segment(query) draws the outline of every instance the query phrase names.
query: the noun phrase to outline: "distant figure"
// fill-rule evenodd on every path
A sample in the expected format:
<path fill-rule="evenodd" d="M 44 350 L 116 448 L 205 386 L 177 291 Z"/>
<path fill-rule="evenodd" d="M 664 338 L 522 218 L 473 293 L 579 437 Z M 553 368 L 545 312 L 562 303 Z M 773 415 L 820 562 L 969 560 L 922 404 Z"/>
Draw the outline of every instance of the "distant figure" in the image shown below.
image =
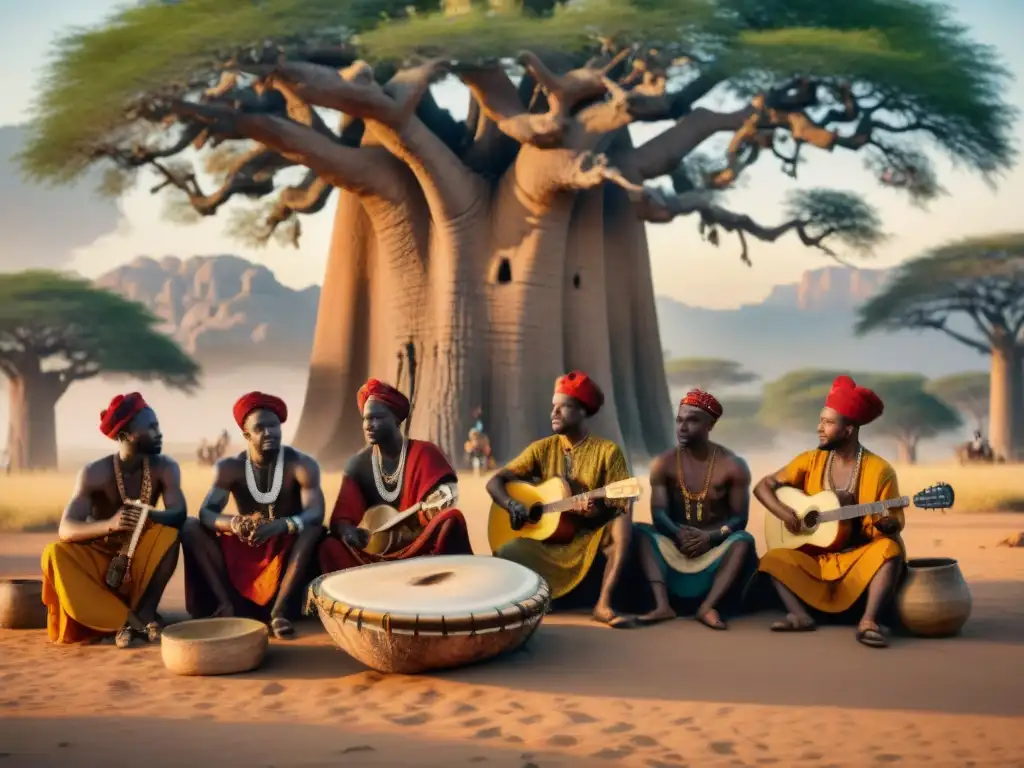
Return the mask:
<path fill-rule="evenodd" d="M 490 469 L 495 466 L 488 436 L 475 426 L 469 430 L 468 438 L 464 445 L 464 449 L 467 461 L 477 477 L 483 469 Z"/>
<path fill-rule="evenodd" d="M 210 448 L 207 440 L 204 437 L 201 441 L 197 450 L 197 460 L 200 465 L 204 466 L 208 466 L 212 464 L 210 460 Z"/>
<path fill-rule="evenodd" d="M 996 460 L 990 445 L 980 430 L 975 430 L 972 440 L 962 444 L 957 448 L 956 453 L 961 464 L 965 464 L 973 462 L 979 462 L 988 463 Z"/>
<path fill-rule="evenodd" d="M 9 450 L 5 449 L 0 456 L 0 468 L 2 468 L 5 474 L 9 475 L 11 472 L 11 458 Z"/>

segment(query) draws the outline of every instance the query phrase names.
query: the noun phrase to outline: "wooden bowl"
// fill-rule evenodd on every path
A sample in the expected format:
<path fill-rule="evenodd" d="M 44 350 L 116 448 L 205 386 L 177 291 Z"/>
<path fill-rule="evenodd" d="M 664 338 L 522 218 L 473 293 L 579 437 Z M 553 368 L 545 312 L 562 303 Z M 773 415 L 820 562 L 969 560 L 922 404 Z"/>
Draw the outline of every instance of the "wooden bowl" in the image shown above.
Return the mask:
<path fill-rule="evenodd" d="M 161 643 L 162 660 L 167 669 L 179 675 L 199 676 L 233 674 L 252 670 L 258 667 L 264 659 L 269 641 L 269 633 L 265 624 L 251 619 L 232 617 L 203 619 L 186 621 L 166 627 L 162 632 Z"/>
<path fill-rule="evenodd" d="M 42 579 L 0 579 L 0 629 L 41 629 L 47 626 L 47 610 L 42 601 Z"/>

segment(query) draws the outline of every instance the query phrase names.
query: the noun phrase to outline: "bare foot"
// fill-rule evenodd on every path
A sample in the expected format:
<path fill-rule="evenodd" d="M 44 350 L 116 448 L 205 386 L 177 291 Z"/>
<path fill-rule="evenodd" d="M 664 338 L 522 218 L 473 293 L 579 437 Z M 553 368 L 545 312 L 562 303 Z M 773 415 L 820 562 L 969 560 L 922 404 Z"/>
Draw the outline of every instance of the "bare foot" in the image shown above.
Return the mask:
<path fill-rule="evenodd" d="M 637 617 L 637 622 L 642 625 L 650 625 L 677 618 L 677 613 L 668 605 L 657 607 L 648 613 L 642 614 Z"/>
<path fill-rule="evenodd" d="M 727 626 L 716 609 L 711 608 L 702 611 L 698 611 L 695 617 L 697 621 L 710 628 L 716 630 L 726 630 Z"/>
<path fill-rule="evenodd" d="M 870 647 L 883 648 L 888 646 L 888 641 L 881 628 L 876 622 L 868 620 L 863 620 L 859 623 L 856 635 L 856 639 L 861 643 Z"/>
<path fill-rule="evenodd" d="M 134 635 L 133 631 L 130 625 L 126 624 L 115 635 L 114 640 L 116 647 L 120 649 L 126 649 L 131 646 Z"/>
<path fill-rule="evenodd" d="M 817 628 L 813 619 L 806 614 L 800 615 L 788 613 L 784 619 L 776 622 L 771 625 L 771 630 L 778 632 L 804 632 L 813 631 Z"/>
<path fill-rule="evenodd" d="M 594 609 L 593 616 L 594 620 L 607 625 L 613 628 L 632 628 L 636 626 L 636 617 L 617 613 L 612 609 L 607 607 L 599 606 Z"/>

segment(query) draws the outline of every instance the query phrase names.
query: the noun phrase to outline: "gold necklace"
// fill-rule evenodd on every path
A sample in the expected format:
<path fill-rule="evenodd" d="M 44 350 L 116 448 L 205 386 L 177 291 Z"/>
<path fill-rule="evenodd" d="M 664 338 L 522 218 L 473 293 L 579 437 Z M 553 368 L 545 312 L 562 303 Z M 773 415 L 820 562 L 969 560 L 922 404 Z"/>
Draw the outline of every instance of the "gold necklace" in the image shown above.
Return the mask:
<path fill-rule="evenodd" d="M 717 453 L 717 446 L 713 446 L 709 460 L 702 489 L 698 494 L 691 493 L 686 486 L 683 470 L 682 455 L 682 449 L 677 446 L 676 453 L 677 479 L 679 487 L 684 499 L 684 513 L 687 520 L 692 520 L 690 512 L 691 504 L 695 504 L 696 521 L 703 521 L 703 503 L 708 494 Z"/>
<path fill-rule="evenodd" d="M 138 499 L 144 504 L 151 504 L 151 498 L 152 488 L 149 457 L 144 456 L 142 459 L 142 465 L 143 469 L 142 480 Z M 119 455 L 115 454 L 113 458 L 114 464 L 115 479 L 119 495 L 123 504 L 128 500 Z"/>
<path fill-rule="evenodd" d="M 846 485 L 845 492 L 852 493 L 858 481 L 862 461 L 863 447 L 859 446 L 854 468 Z M 834 451 L 830 451 L 827 459 L 826 472 L 827 481 L 833 492 L 837 491 L 833 477 L 833 469 Z"/>

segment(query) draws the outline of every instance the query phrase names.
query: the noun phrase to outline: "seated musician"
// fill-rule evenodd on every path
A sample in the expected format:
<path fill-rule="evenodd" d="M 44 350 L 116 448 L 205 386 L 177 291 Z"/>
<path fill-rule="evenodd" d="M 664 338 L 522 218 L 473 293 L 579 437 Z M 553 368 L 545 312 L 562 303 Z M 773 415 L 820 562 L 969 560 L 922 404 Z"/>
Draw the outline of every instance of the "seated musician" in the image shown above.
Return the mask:
<path fill-rule="evenodd" d="M 893 595 L 905 553 L 899 534 L 905 524 L 902 510 L 892 510 L 888 516 L 868 516 L 852 521 L 851 539 L 842 550 L 811 555 L 798 550 L 778 549 L 766 552 L 760 562 L 759 571 L 770 575 L 787 612 L 785 619 L 772 625 L 774 631 L 808 631 L 817 628 L 807 608 L 835 616 L 847 613 L 866 594 L 856 636 L 860 642 L 876 648 L 889 644 L 878 622 L 879 614 Z M 836 378 L 820 414 L 818 426 L 819 447 L 796 456 L 787 466 L 759 481 L 753 493 L 769 512 L 779 518 L 793 534 L 801 530 L 795 511 L 780 502 L 774 490 L 781 486 L 793 486 L 810 495 L 826 490 L 835 492 L 842 506 L 899 498 L 896 473 L 889 463 L 860 445 L 859 429 L 877 419 L 883 413 L 883 403 L 874 391 L 858 386 L 847 375 Z"/>
<path fill-rule="evenodd" d="M 213 484 L 202 505 L 198 519 L 190 518 L 183 527 L 182 542 L 185 556 L 186 608 L 193 618 L 241 615 L 269 622 L 275 638 L 285 638 L 294 634 L 292 620 L 302 613 L 304 588 L 313 574 L 315 548 L 323 536 L 324 500 L 318 463 L 312 458 L 282 443 L 282 426 L 288 415 L 286 404 L 278 397 L 254 391 L 237 400 L 232 413 L 247 444 L 245 452 L 216 462 Z M 230 498 L 234 501 L 239 514 L 223 514 Z"/>
<path fill-rule="evenodd" d="M 440 448 L 428 441 L 408 439 L 403 436 L 400 426 L 410 415 L 410 401 L 396 388 L 371 378 L 357 392 L 357 403 L 363 415 L 363 431 L 368 445 L 349 460 L 344 470 L 341 487 L 329 522 L 329 535 L 320 546 L 319 561 L 322 572 L 328 573 L 383 560 L 399 560 L 423 555 L 472 554 L 465 517 L 454 506 L 458 499 L 457 473 Z M 364 550 L 370 542 L 370 530 L 358 527 L 368 509 L 384 504 L 399 512 L 408 510 L 421 502 L 429 504 L 399 526 L 394 542 L 382 551 L 372 553 Z"/>
<path fill-rule="evenodd" d="M 161 628 L 157 611 L 161 597 L 176 568 L 179 554 L 179 530 L 187 516 L 186 502 L 181 490 L 179 465 L 162 453 L 162 437 L 157 417 L 138 392 L 116 396 L 100 415 L 100 431 L 118 444 L 117 453 L 86 465 L 79 473 L 71 499 L 62 516 L 58 533 L 59 541 L 46 546 L 42 556 L 43 600 L 48 609 L 47 634 L 52 642 L 73 643 L 113 636 L 118 648 L 127 648 L 137 636 L 156 642 Z M 150 511 L 126 572 L 122 574 L 110 566 L 132 538 L 142 510 L 138 503 L 154 506 L 162 497 L 165 509 Z"/>
<path fill-rule="evenodd" d="M 653 589 L 656 604 L 654 610 L 639 617 L 640 623 L 651 623 L 676 617 L 668 596 L 687 601 L 700 601 L 694 618 L 712 629 L 723 630 L 727 628 L 717 609 L 719 602 L 736 586 L 756 571 L 757 563 L 754 539 L 747 530 L 751 477 L 746 463 L 728 449 L 709 440 L 709 434 L 724 411 L 716 397 L 694 388 L 681 400 L 676 419 L 677 447 L 657 457 L 652 464 L 650 475 L 653 525 L 639 523 L 641 563 Z"/>
<path fill-rule="evenodd" d="M 496 473 L 487 484 L 487 489 L 495 503 L 509 513 L 512 528 L 519 531 L 527 521 L 529 512 L 526 506 L 510 497 L 505 483 L 516 480 L 542 482 L 557 476 L 567 478 L 574 493 L 597 489 L 630 477 L 625 457 L 619 446 L 590 432 L 586 421 L 602 408 L 604 396 L 598 385 L 583 372 L 573 371 L 557 379 L 552 400 L 551 425 L 554 435 L 533 442 L 517 457 Z M 571 539 L 566 541 L 541 541 L 518 537 L 500 546 L 495 555 L 527 566 L 545 578 L 555 600 L 566 597 L 581 583 L 593 566 L 599 551 L 605 556 L 605 564 L 600 592 L 592 614 L 597 621 L 619 628 L 635 626 L 635 617 L 616 612 L 612 606 L 612 595 L 626 568 L 631 542 L 631 504 L 627 502 L 591 501 L 587 509 L 573 516 L 576 528 Z"/>

